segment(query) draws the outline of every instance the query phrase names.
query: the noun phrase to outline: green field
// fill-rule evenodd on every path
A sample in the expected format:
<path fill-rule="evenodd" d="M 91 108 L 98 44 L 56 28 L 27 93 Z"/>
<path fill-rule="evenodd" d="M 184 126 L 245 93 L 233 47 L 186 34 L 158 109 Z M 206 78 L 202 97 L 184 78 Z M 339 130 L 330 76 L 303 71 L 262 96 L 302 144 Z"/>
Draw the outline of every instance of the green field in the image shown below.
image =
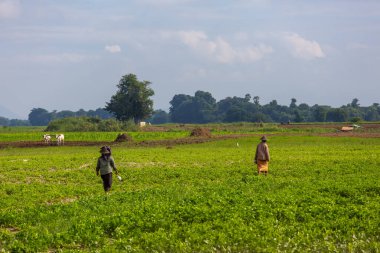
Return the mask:
<path fill-rule="evenodd" d="M 252 163 L 257 137 L 223 140 L 191 145 L 179 145 L 171 147 L 131 147 L 120 145 L 113 146 L 114 158 L 124 180 L 113 184 L 112 192 L 108 197 L 103 193 L 101 179 L 94 174 L 99 147 L 72 147 L 8 148 L 0 150 L 0 252 L 229 252 L 380 252 L 380 138 L 368 138 L 279 135 L 270 136 L 269 143 L 272 158 L 269 176 L 258 176 Z M 183 132 L 141 134 L 136 140 L 184 137 Z M 8 135 L 14 141 L 21 137 L 15 135 L 42 134 L 21 132 Z"/>

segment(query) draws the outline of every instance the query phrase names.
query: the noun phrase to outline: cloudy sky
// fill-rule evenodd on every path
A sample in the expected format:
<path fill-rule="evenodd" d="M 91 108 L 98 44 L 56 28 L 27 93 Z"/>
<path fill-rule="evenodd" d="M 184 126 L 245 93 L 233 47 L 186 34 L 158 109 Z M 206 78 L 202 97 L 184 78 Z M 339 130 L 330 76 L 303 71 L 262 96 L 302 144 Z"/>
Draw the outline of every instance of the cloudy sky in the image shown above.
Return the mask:
<path fill-rule="evenodd" d="M 380 1 L 376 0 L 303 0 L 158 0 L 0 0 L 0 110 L 5 117 L 26 119 L 31 109 L 40 107 L 49 110 L 86 110 L 104 107 L 116 90 L 116 86 L 122 76 L 131 73 L 136 74 L 139 80 L 149 80 L 155 93 L 154 108 L 168 110 L 170 101 L 175 94 L 193 94 L 198 90 L 208 91 L 218 100 L 231 96 L 244 97 L 248 92 L 252 96 L 259 96 L 263 105 L 275 99 L 280 104 L 289 105 L 291 98 L 296 98 L 298 103 L 338 106 L 350 103 L 353 98 L 358 98 L 361 105 L 367 106 L 380 101 Z"/>

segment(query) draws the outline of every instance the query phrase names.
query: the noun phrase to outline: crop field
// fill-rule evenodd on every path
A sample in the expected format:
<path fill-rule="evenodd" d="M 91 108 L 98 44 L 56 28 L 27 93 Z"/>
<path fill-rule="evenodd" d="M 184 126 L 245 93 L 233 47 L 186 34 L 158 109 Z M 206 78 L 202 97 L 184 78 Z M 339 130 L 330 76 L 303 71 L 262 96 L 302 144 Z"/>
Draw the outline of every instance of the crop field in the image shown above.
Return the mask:
<path fill-rule="evenodd" d="M 113 156 L 123 178 L 122 182 L 114 180 L 110 195 L 104 194 L 101 179 L 94 173 L 100 146 L 82 146 L 8 147 L 0 149 L 0 252 L 380 252 L 380 137 L 343 136 L 314 134 L 297 135 L 278 132 L 268 136 L 271 158 L 269 176 L 257 175 L 253 158 L 259 135 L 243 136 L 226 139 L 215 139 L 203 143 L 179 145 L 131 146 L 121 143 L 112 145 Z M 172 139 L 186 137 L 186 132 L 135 132 L 136 140 Z M 42 136 L 42 131 L 22 132 L 0 133 L 0 141 L 21 141 L 27 135 Z M 100 141 L 112 141 L 114 133 L 102 133 Z M 65 137 L 72 135 L 80 142 L 82 133 L 65 133 Z"/>

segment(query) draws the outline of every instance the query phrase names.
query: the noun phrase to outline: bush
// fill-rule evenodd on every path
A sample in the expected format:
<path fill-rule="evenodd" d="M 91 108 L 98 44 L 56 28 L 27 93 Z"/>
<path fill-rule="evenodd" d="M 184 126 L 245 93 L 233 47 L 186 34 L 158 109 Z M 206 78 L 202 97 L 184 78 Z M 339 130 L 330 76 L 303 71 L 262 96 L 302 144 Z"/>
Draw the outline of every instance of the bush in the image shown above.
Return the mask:
<path fill-rule="evenodd" d="M 362 121 L 361 117 L 354 117 L 350 119 L 350 122 L 354 123 L 358 123 Z"/>
<path fill-rule="evenodd" d="M 103 120 L 99 118 L 87 117 L 70 117 L 68 118 L 57 119 L 50 122 L 45 131 L 59 131 L 72 132 L 76 131 L 81 132 L 99 131 L 104 132 L 109 132 L 120 131 L 124 129 L 125 125 L 115 119 L 109 119 Z"/>

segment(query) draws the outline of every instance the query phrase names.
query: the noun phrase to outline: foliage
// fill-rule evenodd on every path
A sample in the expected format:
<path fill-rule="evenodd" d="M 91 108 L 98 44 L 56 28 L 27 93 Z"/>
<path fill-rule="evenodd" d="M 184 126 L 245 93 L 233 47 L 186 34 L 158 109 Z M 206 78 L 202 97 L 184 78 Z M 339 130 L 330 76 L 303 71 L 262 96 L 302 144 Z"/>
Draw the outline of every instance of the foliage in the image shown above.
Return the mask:
<path fill-rule="evenodd" d="M 148 121 L 153 124 L 165 124 L 169 122 L 170 121 L 170 117 L 168 113 L 163 110 L 155 110 L 152 115 L 152 116 Z"/>
<path fill-rule="evenodd" d="M 51 121 L 55 119 L 61 119 L 71 117 L 95 117 L 103 119 L 108 119 L 112 117 L 112 115 L 103 109 L 99 108 L 95 110 L 91 110 L 87 111 L 81 109 L 76 112 L 71 111 L 67 110 L 56 112 L 58 111 L 49 112 L 45 109 L 41 108 L 34 108 L 29 115 L 28 120 L 32 126 L 47 126 L 50 122 Z"/>
<path fill-rule="evenodd" d="M 29 121 L 32 126 L 46 126 L 51 121 L 52 117 L 52 116 L 46 109 L 40 108 L 33 108 L 30 113 L 29 112 L 28 119 Z"/>
<path fill-rule="evenodd" d="M 334 252 L 376 252 L 380 246 L 380 203 L 379 169 L 380 139 L 332 138 L 313 136 L 270 136 L 268 143 L 271 149 L 272 158 L 269 177 L 257 177 L 252 161 L 254 146 L 259 140 L 247 138 L 167 148 L 126 148 L 122 146 L 113 147 L 114 158 L 124 179 L 122 183 L 114 182 L 112 193 L 107 197 L 103 195 L 101 181 L 94 171 L 99 147 L 53 147 L 34 149 L 3 149 L 0 154 L 0 250 L 7 252 L 94 252 L 98 251 L 117 252 Z M 236 141 L 240 142 L 240 147 L 236 148 Z"/>
<path fill-rule="evenodd" d="M 154 95 L 154 91 L 149 87 L 150 83 L 149 81 L 139 81 L 136 75 L 132 74 L 129 74 L 122 77 L 118 85 L 117 86 L 118 90 L 115 95 L 112 96 L 110 102 L 107 102 L 105 109 L 111 113 L 113 113 L 118 120 L 123 121 L 127 121 L 133 119 L 137 123 L 147 118 L 152 114 L 153 110 L 153 101 L 149 98 Z"/>
<path fill-rule="evenodd" d="M 89 132 L 100 131 L 109 132 L 120 131 L 124 129 L 122 123 L 114 119 L 109 119 L 103 120 L 99 118 L 81 117 L 69 117 L 71 118 L 58 119 L 51 121 L 47 127 L 45 131 L 49 132 L 55 132 L 59 131 L 62 132 L 73 132 L 77 131 L 82 132 L 91 131 Z"/>
<path fill-rule="evenodd" d="M 169 111 L 170 117 L 172 122 L 181 123 L 199 123 L 222 122 L 317 122 L 346 122 L 351 118 L 359 118 L 374 121 L 380 120 L 380 108 L 378 102 L 369 107 L 360 107 L 358 103 L 358 99 L 354 99 L 351 104 L 337 108 L 333 108 L 329 106 L 318 105 L 310 106 L 304 103 L 296 105 L 297 100 L 293 97 L 289 106 L 280 106 L 275 99 L 266 105 L 260 105 L 258 96 L 254 96 L 251 102 L 251 94 L 246 94 L 245 97 L 228 97 L 217 102 L 212 97 L 211 93 L 200 91 L 196 91 L 195 96 L 191 96 L 183 94 L 175 95 L 170 102 L 171 106 Z M 208 99 L 204 100 L 200 100 L 198 94 L 207 94 Z"/>

